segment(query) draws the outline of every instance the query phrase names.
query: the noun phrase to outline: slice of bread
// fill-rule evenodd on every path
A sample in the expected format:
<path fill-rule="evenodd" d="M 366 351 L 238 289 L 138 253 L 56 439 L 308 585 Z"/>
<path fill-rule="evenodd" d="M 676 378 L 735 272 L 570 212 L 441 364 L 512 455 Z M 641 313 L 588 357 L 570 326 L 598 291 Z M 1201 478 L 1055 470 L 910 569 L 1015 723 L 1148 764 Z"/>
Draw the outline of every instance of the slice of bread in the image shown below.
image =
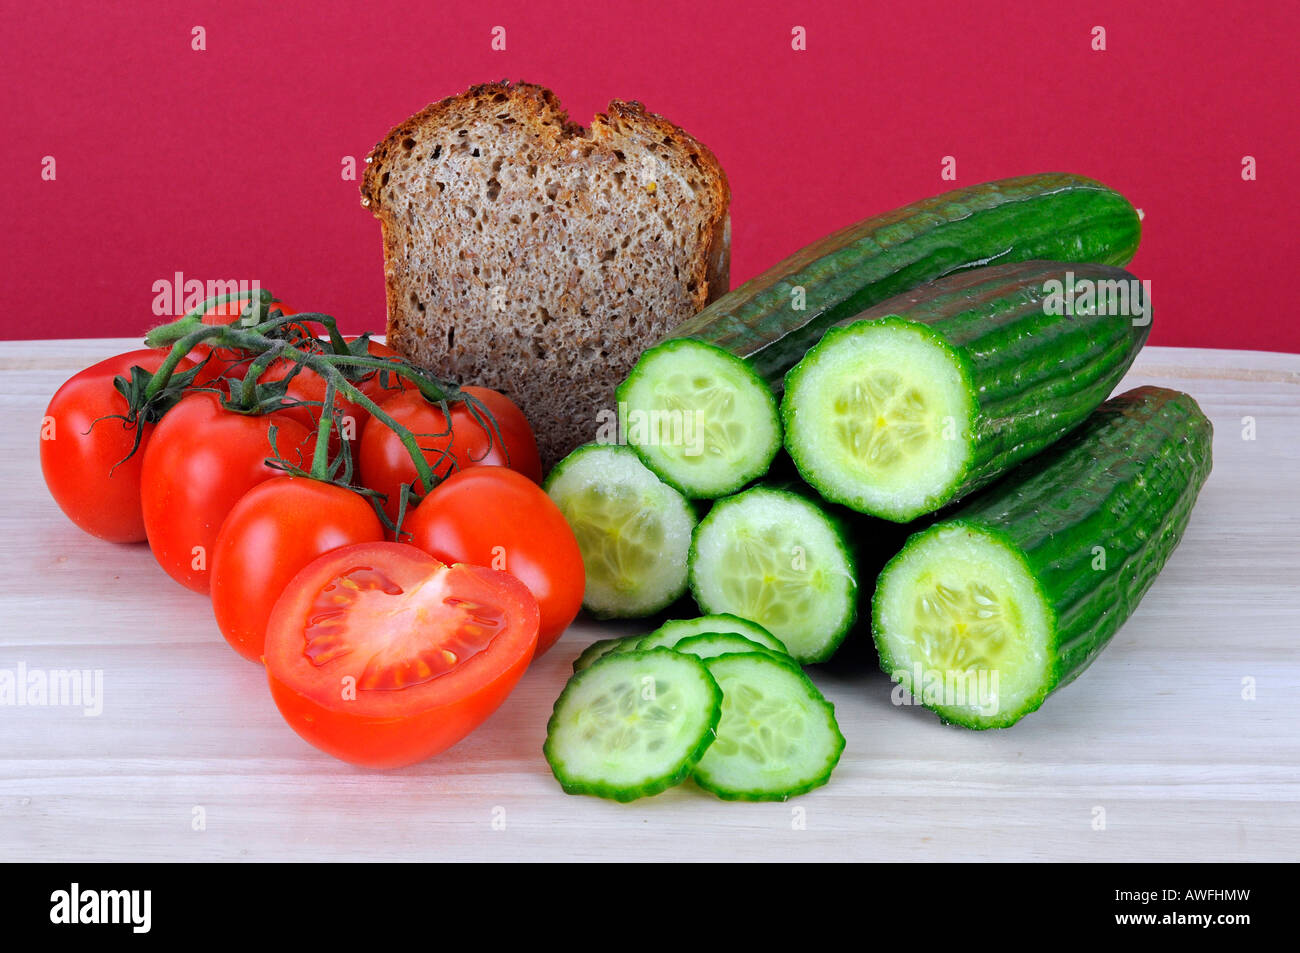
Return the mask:
<path fill-rule="evenodd" d="M 614 389 L 645 348 L 728 289 L 730 232 L 728 180 L 714 155 L 690 135 L 636 102 L 615 101 L 585 129 L 571 122 L 552 92 L 534 84 L 493 83 L 435 103 L 393 129 L 367 159 L 361 200 L 380 220 L 384 237 L 388 342 L 406 357 L 445 378 L 497 388 L 515 400 L 529 417 L 547 468 L 578 444 L 595 439 L 601 408 L 612 408 Z"/>

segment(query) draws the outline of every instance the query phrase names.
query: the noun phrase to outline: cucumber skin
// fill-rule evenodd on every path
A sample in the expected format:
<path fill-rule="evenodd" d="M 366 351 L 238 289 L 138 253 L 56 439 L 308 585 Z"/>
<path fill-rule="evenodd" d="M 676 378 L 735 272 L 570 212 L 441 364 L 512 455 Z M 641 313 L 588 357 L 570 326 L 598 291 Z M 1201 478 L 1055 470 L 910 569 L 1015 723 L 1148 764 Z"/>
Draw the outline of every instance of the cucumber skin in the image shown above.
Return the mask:
<path fill-rule="evenodd" d="M 621 638 L 600 639 L 588 645 L 572 662 L 572 671 L 574 675 L 587 668 L 606 655 L 618 650 L 619 644 L 627 641 L 627 637 Z"/>
<path fill-rule="evenodd" d="M 1192 396 L 1160 387 L 1140 387 L 1106 401 L 1077 431 L 962 506 L 935 527 L 965 525 L 993 535 L 1021 556 L 1050 612 L 1052 665 L 1043 688 L 1017 711 L 999 715 L 996 722 L 944 719 L 968 728 L 1007 727 L 1038 708 L 1050 694 L 1077 678 L 1094 660 L 1136 608 L 1181 539 L 1199 493 L 1212 468 L 1212 427 Z M 873 600 L 873 629 L 884 672 L 897 670 L 882 644 L 879 599 Z M 1106 571 L 1091 569 L 1094 545 L 1105 546 Z M 908 542 L 895 561 L 916 543 L 919 533 Z M 880 574 L 883 585 L 893 561 Z"/>
<path fill-rule="evenodd" d="M 808 246 L 713 303 L 672 331 L 666 339 L 687 337 L 722 348 L 747 360 L 778 394 L 785 374 L 811 348 L 831 325 L 920 284 L 987 264 L 1042 259 L 1126 265 L 1137 249 L 1141 228 L 1135 208 L 1120 194 L 1096 181 L 1070 174 L 1050 173 L 999 180 L 948 192 L 852 225 Z M 804 288 L 806 310 L 792 310 L 792 290 Z"/>
<path fill-rule="evenodd" d="M 669 653 L 680 658 L 682 653 L 672 653 L 670 649 L 658 648 L 646 652 L 608 653 L 571 677 L 557 698 L 547 725 L 547 738 L 543 745 L 543 754 L 563 792 L 572 795 L 591 795 L 625 803 L 644 797 L 653 796 L 678 785 L 690 777 L 696 764 L 714 741 L 721 714 L 722 692 L 703 661 L 691 656 L 686 656 L 702 666 L 712 687 L 712 700 L 713 708 L 708 729 L 703 735 L 699 744 L 690 752 L 674 774 L 651 780 L 641 787 L 634 789 L 619 788 L 597 782 L 574 781 L 561 776 L 563 765 L 557 766 L 552 753 L 551 737 L 558 724 L 560 706 L 570 688 L 599 668 L 602 662 L 615 659 L 644 658 L 655 653 Z"/>
<path fill-rule="evenodd" d="M 1046 281 L 1065 282 L 1067 271 L 1077 280 L 1137 282 L 1125 269 L 1105 265 L 1033 261 L 976 269 L 919 287 L 833 326 L 807 356 L 811 359 L 861 322 L 907 321 L 927 325 L 962 368 L 971 402 L 971 456 L 956 483 L 915 510 L 894 514 L 871 512 L 876 516 L 902 523 L 933 511 L 984 486 L 1015 465 L 1041 452 L 1084 421 L 1120 383 L 1150 334 L 1150 303 L 1143 292 L 1144 323 L 1136 326 L 1130 316 L 1098 314 L 1052 315 L 1045 313 Z M 788 394 L 810 363 L 805 358 L 789 372 L 782 414 L 786 434 L 800 426 L 798 407 Z M 799 471 L 828 500 L 868 513 L 861 501 L 848 497 L 801 466 Z M 787 451 L 798 465 L 802 462 L 787 437 Z"/>

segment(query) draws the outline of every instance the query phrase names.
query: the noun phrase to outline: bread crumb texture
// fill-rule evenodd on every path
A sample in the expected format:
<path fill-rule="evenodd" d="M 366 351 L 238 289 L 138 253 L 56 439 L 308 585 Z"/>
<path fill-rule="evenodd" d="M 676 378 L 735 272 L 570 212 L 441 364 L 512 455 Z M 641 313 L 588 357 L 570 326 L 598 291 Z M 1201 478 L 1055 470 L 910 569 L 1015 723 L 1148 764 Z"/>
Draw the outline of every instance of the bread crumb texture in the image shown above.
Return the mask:
<path fill-rule="evenodd" d="M 385 253 L 389 342 L 406 357 L 447 379 L 498 388 L 521 406 L 533 426 L 547 468 L 578 444 L 595 439 L 600 409 L 613 407 L 613 391 L 642 351 L 727 290 L 729 249 L 728 185 L 714 155 L 685 132 L 634 102 L 615 101 L 586 128 L 571 123 L 552 92 L 531 84 L 486 84 L 430 106 L 392 130 L 368 158 L 361 200 L 381 221 Z"/>

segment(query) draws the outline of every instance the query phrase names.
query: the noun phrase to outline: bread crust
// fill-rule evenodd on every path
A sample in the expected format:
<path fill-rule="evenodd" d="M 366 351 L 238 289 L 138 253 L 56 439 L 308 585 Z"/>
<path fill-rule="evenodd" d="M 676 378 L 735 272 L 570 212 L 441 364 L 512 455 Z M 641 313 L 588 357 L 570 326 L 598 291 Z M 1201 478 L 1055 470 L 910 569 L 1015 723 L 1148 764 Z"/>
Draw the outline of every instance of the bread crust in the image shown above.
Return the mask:
<path fill-rule="evenodd" d="M 680 275 L 681 287 L 691 302 L 691 312 L 672 316 L 672 326 L 688 318 L 728 291 L 730 250 L 729 187 L 725 173 L 713 152 L 684 130 L 635 101 L 612 100 L 606 111 L 595 115 L 589 128 L 573 122 L 553 92 L 535 83 L 502 81 L 477 85 L 460 94 L 431 104 L 394 127 L 368 156 L 360 187 L 362 204 L 379 219 L 383 231 L 388 342 L 407 357 L 428 364 L 415 324 L 422 323 L 419 316 L 408 313 L 401 296 L 410 270 L 406 252 L 399 244 L 400 229 L 393 226 L 396 210 L 384 204 L 384 189 L 393 158 L 400 155 L 404 144 L 430 127 L 439 128 L 455 119 L 457 115 L 510 100 L 534 121 L 528 132 L 540 140 L 549 139 L 556 152 L 570 141 L 590 143 L 598 150 L 613 151 L 619 137 L 640 137 L 670 146 L 694 163 L 709 186 L 711 210 L 702 230 L 701 253 L 692 264 L 691 275 Z M 533 420 L 547 467 L 578 443 L 594 438 L 595 432 L 545 434 L 546 420 Z M 641 345 L 648 348 L 660 336 L 655 334 Z M 597 408 L 589 409 L 593 419 Z"/>

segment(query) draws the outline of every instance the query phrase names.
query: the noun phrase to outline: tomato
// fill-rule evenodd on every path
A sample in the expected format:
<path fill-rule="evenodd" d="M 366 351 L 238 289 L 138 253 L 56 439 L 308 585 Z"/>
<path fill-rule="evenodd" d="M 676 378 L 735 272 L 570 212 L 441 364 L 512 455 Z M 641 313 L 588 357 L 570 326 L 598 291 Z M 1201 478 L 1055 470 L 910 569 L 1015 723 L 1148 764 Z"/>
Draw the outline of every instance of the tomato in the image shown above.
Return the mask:
<path fill-rule="evenodd" d="M 206 358 L 211 357 L 196 377 L 194 383 L 198 385 L 209 384 L 218 377 L 242 378 L 253 355 L 249 352 L 237 348 L 213 347 L 209 342 L 201 342 L 187 356 L 196 363 L 200 363 Z M 248 301 L 228 301 L 209 308 L 201 317 L 202 324 L 214 326 L 229 324 L 241 316 L 248 305 Z M 271 306 L 287 316 L 296 313 L 281 301 Z"/>
<path fill-rule="evenodd" d="M 537 641 L 538 608 L 527 588 L 509 574 L 469 565 L 447 566 L 408 544 L 380 542 L 344 547 L 318 558 L 294 577 L 275 605 L 267 629 L 264 658 L 273 699 L 289 725 L 307 742 L 342 760 L 369 767 L 386 768 L 405 766 L 438 754 L 466 736 L 501 704 L 527 667 Z"/>
<path fill-rule="evenodd" d="M 381 404 L 401 391 L 416 389 L 416 385 L 408 379 L 391 372 L 386 374 L 377 369 L 364 377 L 358 384 L 358 388 L 376 404 Z M 403 360 L 397 351 L 383 343 L 370 339 L 368 343 L 368 353 L 374 357 Z M 369 419 L 370 413 L 363 411 L 364 419 L 358 420 L 357 433 L 362 434 L 362 425 Z M 357 338 L 347 338 L 350 343 Z"/>
<path fill-rule="evenodd" d="M 363 496 L 338 486 L 288 474 L 259 483 L 240 498 L 222 524 L 211 558 L 211 594 L 215 616 L 224 637 L 240 654 L 257 661 L 263 654 L 266 625 L 276 600 L 293 577 L 310 562 L 325 553 L 347 545 L 384 540 L 385 529 L 370 503 Z"/>
<path fill-rule="evenodd" d="M 537 599 L 541 611 L 537 655 L 546 651 L 571 623 L 582 605 L 585 583 L 585 569 L 576 538 L 558 507 L 539 486 L 515 471 L 501 467 L 474 467 L 451 475 L 418 505 L 403 528 L 411 544 L 447 563 L 460 562 L 503 569 L 523 582 Z"/>
<path fill-rule="evenodd" d="M 310 368 L 303 367 L 289 377 L 297 363 L 289 359 L 279 359 L 272 362 L 258 378 L 259 383 L 273 383 L 289 378 L 285 394 L 289 401 L 316 402 L 286 407 L 285 412 L 306 426 L 314 429 L 319 421 L 319 412 L 327 394 L 326 380 Z M 415 385 L 394 374 L 382 375 L 381 371 L 375 370 L 354 383 L 360 391 L 375 403 L 379 403 Z M 340 395 L 335 395 L 341 422 L 348 440 L 358 440 L 371 414 L 358 404 Z M 368 341 L 368 351 L 373 357 L 397 357 L 396 352 L 382 343 Z"/>
<path fill-rule="evenodd" d="M 113 386 L 114 377 L 129 376 L 132 365 L 155 372 L 169 354 L 167 349 L 142 349 L 114 356 L 81 371 L 64 383 L 52 397 L 42 421 L 40 455 L 43 475 L 50 492 L 62 511 L 83 531 L 112 542 L 138 542 L 146 538 L 141 502 L 141 472 L 144 454 L 155 425 L 140 424 L 140 446 L 128 460 L 138 431 L 120 420 L 98 418 L 127 413 L 127 401 Z M 192 363 L 184 359 L 177 365 L 177 373 L 193 367 Z"/>
<path fill-rule="evenodd" d="M 381 408 L 400 424 L 416 434 L 425 456 L 437 476 L 444 476 L 453 470 L 482 466 L 508 466 L 538 483 L 542 476 L 536 441 L 524 415 L 514 403 L 500 393 L 482 387 L 468 386 L 462 389 L 480 400 L 495 420 L 501 439 L 475 421 L 463 402 L 451 407 L 451 436 L 427 436 L 448 430 L 446 418 L 438 405 L 427 400 L 416 390 L 406 391 L 385 401 Z M 415 481 L 418 475 L 410 456 L 395 432 L 376 419 L 362 433 L 358 463 L 361 482 L 367 487 L 386 494 L 385 510 L 393 521 L 397 517 L 400 485 Z M 450 448 L 450 458 L 435 466 L 441 452 Z"/>
<path fill-rule="evenodd" d="M 286 404 L 282 412 L 309 428 L 316 429 L 320 412 L 327 393 L 326 380 L 310 368 L 302 367 L 289 380 L 286 390 L 286 397 L 289 402 L 302 401 L 315 401 L 298 405 Z M 369 415 L 359 407 L 337 393 L 336 402 L 344 427 L 354 434 L 359 434 L 361 425 Z M 294 360 L 281 358 L 272 362 L 258 378 L 259 383 L 267 384 L 281 381 L 288 377 L 297 364 Z"/>
<path fill-rule="evenodd" d="M 256 484 L 283 473 L 264 462 L 272 453 L 268 435 L 269 425 L 277 426 L 277 445 L 281 458 L 308 469 L 315 435 L 298 422 L 279 413 L 266 416 L 248 416 L 225 410 L 212 392 L 192 392 L 181 399 L 160 421 L 145 452 L 141 477 L 141 499 L 146 533 L 155 557 L 167 573 L 187 587 L 199 592 L 209 591 L 209 562 L 222 522 L 239 499 Z"/>

